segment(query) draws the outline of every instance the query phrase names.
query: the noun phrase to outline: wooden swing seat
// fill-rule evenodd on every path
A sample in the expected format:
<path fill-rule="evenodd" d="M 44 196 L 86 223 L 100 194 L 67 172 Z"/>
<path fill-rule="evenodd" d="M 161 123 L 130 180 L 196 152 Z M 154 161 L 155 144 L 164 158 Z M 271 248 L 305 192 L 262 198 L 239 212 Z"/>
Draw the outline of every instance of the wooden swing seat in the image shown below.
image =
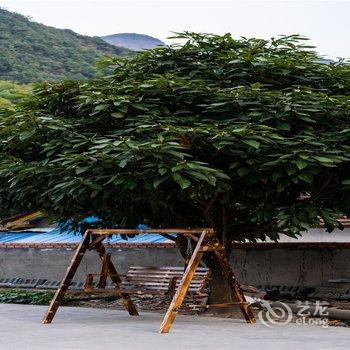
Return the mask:
<path fill-rule="evenodd" d="M 130 268 L 125 276 L 119 275 L 123 279 L 118 288 L 94 288 L 94 277 L 98 277 L 103 279 L 111 275 L 93 274 L 87 274 L 84 291 L 88 293 L 101 293 L 110 295 L 124 293 L 142 295 L 173 295 L 178 287 L 185 271 L 183 267 L 144 267 L 136 266 Z M 207 297 L 206 288 L 207 287 L 210 275 L 210 268 L 198 267 L 189 286 L 188 293 L 196 297 Z M 100 282 L 97 286 L 101 286 Z"/>

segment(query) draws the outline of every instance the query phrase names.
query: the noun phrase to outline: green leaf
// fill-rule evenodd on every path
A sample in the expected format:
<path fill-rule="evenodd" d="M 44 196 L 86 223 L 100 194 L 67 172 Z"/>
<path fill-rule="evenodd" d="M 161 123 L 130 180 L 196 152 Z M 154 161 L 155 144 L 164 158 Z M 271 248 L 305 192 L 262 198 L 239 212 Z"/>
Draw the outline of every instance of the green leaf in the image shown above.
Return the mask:
<path fill-rule="evenodd" d="M 186 153 L 179 152 L 174 150 L 167 150 L 166 153 L 168 153 L 178 158 L 183 159 L 187 156 Z"/>
<path fill-rule="evenodd" d="M 161 168 L 159 168 L 158 171 L 160 175 L 165 175 L 163 174 L 167 173 L 167 169 L 163 167 Z"/>
<path fill-rule="evenodd" d="M 231 178 L 226 174 L 222 172 L 218 171 L 216 171 L 215 174 L 216 177 L 221 179 L 230 180 Z"/>
<path fill-rule="evenodd" d="M 102 186 L 96 183 L 91 183 L 89 184 L 92 189 L 97 190 L 102 190 Z"/>
<path fill-rule="evenodd" d="M 168 179 L 168 178 L 169 177 L 166 176 L 162 177 L 158 179 L 157 179 L 153 182 L 153 186 L 156 190 L 157 189 L 159 185 Z"/>
<path fill-rule="evenodd" d="M 117 119 L 121 119 L 124 118 L 124 114 L 120 112 L 113 112 L 115 113 L 111 113 L 111 116 Z"/>
<path fill-rule="evenodd" d="M 274 171 L 272 174 L 272 180 L 275 182 L 280 178 L 283 176 L 282 172 L 278 171 Z"/>
<path fill-rule="evenodd" d="M 99 192 L 95 190 L 91 193 L 90 199 L 91 198 L 93 198 L 97 196 Z"/>
<path fill-rule="evenodd" d="M 242 142 L 256 149 L 258 149 L 260 145 L 260 143 L 254 140 L 242 140 Z"/>
<path fill-rule="evenodd" d="M 277 226 L 278 228 L 282 228 L 286 226 L 288 226 L 289 220 L 290 219 L 283 219 L 279 221 L 278 220 Z"/>
<path fill-rule="evenodd" d="M 237 171 L 238 175 L 241 177 L 245 176 L 246 175 L 250 172 L 250 169 L 248 168 L 239 168 Z"/>
<path fill-rule="evenodd" d="M 84 166 L 86 167 L 78 167 L 76 170 L 76 174 L 81 174 L 81 173 L 85 172 L 91 168 L 88 166 Z"/>
<path fill-rule="evenodd" d="M 296 175 L 302 180 L 306 182 L 311 184 L 313 181 L 313 175 L 309 173 L 303 173 Z"/>
<path fill-rule="evenodd" d="M 333 160 L 329 158 L 318 156 L 314 156 L 313 158 L 323 163 L 333 163 Z"/>
<path fill-rule="evenodd" d="M 305 121 L 312 123 L 316 123 L 316 122 L 315 120 L 303 115 L 298 115 L 299 118 Z"/>
<path fill-rule="evenodd" d="M 121 168 L 125 168 L 125 167 L 128 162 L 128 160 L 126 159 L 122 159 L 119 163 L 119 167 Z"/>
<path fill-rule="evenodd" d="M 277 122 L 276 125 L 278 129 L 286 131 L 290 131 L 291 127 L 290 128 L 290 124 L 281 122 Z"/>
<path fill-rule="evenodd" d="M 109 108 L 109 104 L 99 104 L 101 105 L 97 105 L 94 110 L 96 111 L 100 111 L 107 110 Z"/>
<path fill-rule="evenodd" d="M 301 159 L 297 159 L 295 162 L 295 163 L 297 166 L 299 170 L 301 170 L 308 166 L 308 163 Z"/>
<path fill-rule="evenodd" d="M 29 131 L 23 132 L 19 134 L 19 140 L 22 141 L 23 141 L 30 138 L 35 134 L 35 130 L 33 130 Z"/>
<path fill-rule="evenodd" d="M 191 185 L 191 181 L 185 178 L 186 177 L 179 176 L 176 180 L 176 182 L 180 185 L 182 189 L 186 189 L 187 188 Z"/>

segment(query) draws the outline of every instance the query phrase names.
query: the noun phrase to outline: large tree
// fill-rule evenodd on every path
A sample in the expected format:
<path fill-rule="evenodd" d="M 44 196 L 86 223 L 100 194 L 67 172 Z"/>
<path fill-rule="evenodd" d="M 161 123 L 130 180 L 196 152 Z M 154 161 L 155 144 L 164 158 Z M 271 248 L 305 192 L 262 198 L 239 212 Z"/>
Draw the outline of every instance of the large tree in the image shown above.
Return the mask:
<path fill-rule="evenodd" d="M 214 227 L 228 249 L 232 240 L 278 239 L 281 233 L 294 237 L 310 226 L 317 225 L 321 217 L 329 230 L 338 225 L 336 218 L 349 212 L 350 156 L 350 67 L 346 62 L 326 63 L 296 35 L 269 40 L 255 39 L 233 39 L 229 34 L 222 36 L 185 33 L 180 35 L 187 43 L 147 51 L 129 59 L 113 59 L 109 63 L 114 69 L 112 75 L 85 83 L 71 81 L 41 85 L 30 99 L 14 113 L 4 114 L 0 122 L 1 156 L 0 186 L 1 207 L 24 209 L 43 209 L 53 217 L 73 219 L 76 223 L 88 215 L 98 215 L 102 226 L 133 227 L 141 222 L 153 227 Z"/>

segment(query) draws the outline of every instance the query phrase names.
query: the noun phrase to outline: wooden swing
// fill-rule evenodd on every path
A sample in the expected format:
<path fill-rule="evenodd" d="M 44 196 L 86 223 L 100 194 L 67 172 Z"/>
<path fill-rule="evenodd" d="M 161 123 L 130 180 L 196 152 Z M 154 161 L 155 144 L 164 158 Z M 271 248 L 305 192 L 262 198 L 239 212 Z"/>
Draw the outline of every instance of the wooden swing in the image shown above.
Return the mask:
<path fill-rule="evenodd" d="M 203 229 L 147 229 L 143 230 L 131 229 L 91 229 L 86 231 L 81 240 L 64 277 L 50 304 L 43 320 L 44 324 L 51 323 L 58 309 L 80 263 L 84 255 L 87 250 L 96 250 L 102 261 L 102 270 L 98 287 L 102 289 L 105 287 L 107 275 L 111 278 L 116 288 L 113 293 L 121 296 L 125 307 L 131 316 L 138 316 L 137 310 L 127 291 L 120 288 L 122 284 L 122 280 L 105 249 L 102 242 L 113 234 L 182 234 L 194 240 L 196 245 L 190 260 L 180 282 L 179 282 L 175 293 L 171 293 L 173 298 L 160 327 L 160 333 L 168 333 L 184 300 L 195 275 L 196 271 L 205 252 L 213 252 L 222 270 L 223 275 L 227 280 L 231 288 L 233 294 L 234 302 L 216 305 L 225 306 L 238 305 L 247 323 L 255 323 L 255 319 L 250 306 L 246 301 L 239 283 L 235 277 L 227 258 L 227 254 L 217 238 L 213 229 L 207 228 Z M 169 286 L 169 290 L 175 291 L 175 283 L 173 280 Z M 91 288 L 91 277 L 88 277 L 86 287 Z"/>

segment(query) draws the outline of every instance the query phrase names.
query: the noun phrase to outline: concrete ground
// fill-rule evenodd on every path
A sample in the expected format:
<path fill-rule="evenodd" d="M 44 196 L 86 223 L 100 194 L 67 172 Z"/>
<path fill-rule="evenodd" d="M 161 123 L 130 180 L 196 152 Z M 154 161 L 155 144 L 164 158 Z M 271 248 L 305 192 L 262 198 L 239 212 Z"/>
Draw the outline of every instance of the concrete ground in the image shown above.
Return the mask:
<path fill-rule="evenodd" d="M 350 328 L 331 327 L 325 328 L 318 326 L 300 326 L 293 324 L 269 328 L 261 324 L 251 325 L 246 324 L 241 320 L 206 317 L 184 316 L 178 316 L 170 334 L 157 334 L 163 315 L 154 313 L 144 313 L 138 317 L 130 317 L 126 312 L 114 310 L 70 307 L 61 307 L 58 312 L 54 321 L 51 325 L 41 325 L 41 320 L 46 310 L 44 306 L 0 304 L 0 350 L 7 350 L 67 350 L 84 349 L 95 350 L 99 349 L 142 350 L 202 349 L 225 350 L 242 349 L 247 350 L 254 349 L 280 350 L 313 349 L 317 350 L 330 349 L 350 349 Z"/>

